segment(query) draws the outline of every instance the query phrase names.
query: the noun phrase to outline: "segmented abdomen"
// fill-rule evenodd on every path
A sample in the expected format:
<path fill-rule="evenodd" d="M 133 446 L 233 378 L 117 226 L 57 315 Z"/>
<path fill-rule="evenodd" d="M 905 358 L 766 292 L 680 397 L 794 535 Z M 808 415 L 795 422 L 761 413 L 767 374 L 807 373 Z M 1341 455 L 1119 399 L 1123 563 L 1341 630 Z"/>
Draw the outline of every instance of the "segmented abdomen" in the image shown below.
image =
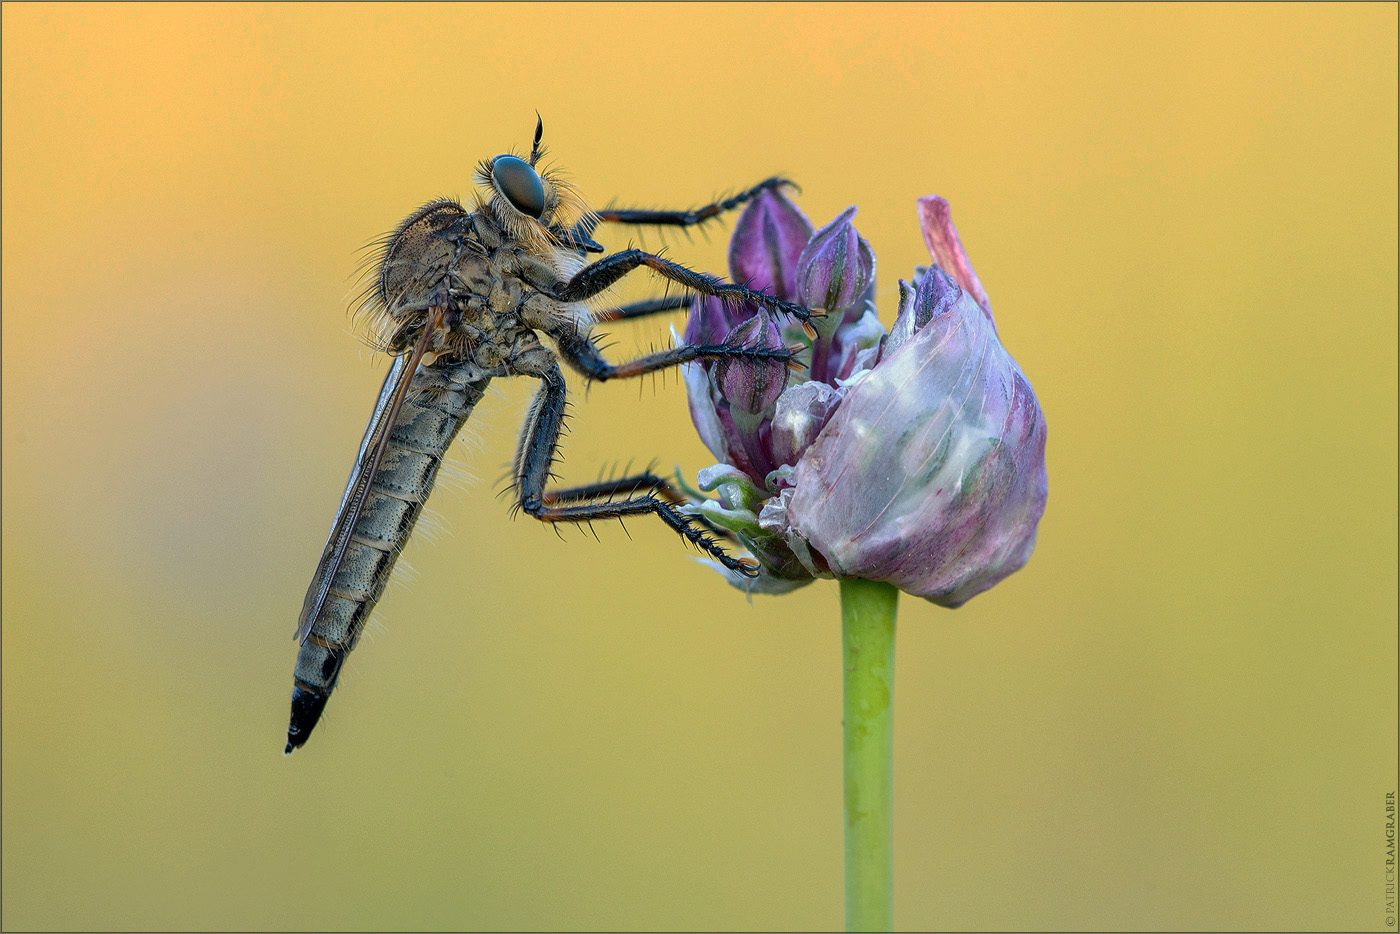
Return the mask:
<path fill-rule="evenodd" d="M 419 367 L 390 433 L 387 446 L 324 602 L 297 654 L 288 752 L 306 740 L 336 682 L 343 662 L 359 638 L 370 613 L 385 588 L 397 556 L 408 539 L 434 483 L 447 449 L 470 415 L 489 382 L 472 364 L 439 364 Z"/>

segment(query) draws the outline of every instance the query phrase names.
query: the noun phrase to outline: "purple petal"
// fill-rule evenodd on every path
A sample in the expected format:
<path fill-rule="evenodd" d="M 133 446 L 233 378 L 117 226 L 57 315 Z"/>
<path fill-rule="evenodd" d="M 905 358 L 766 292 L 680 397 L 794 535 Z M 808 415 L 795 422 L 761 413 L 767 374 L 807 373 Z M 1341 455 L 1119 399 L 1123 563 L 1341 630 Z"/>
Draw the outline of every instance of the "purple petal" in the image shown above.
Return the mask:
<path fill-rule="evenodd" d="M 703 443 L 719 461 L 726 462 L 728 453 L 724 438 L 724 430 L 710 391 L 709 379 L 703 367 L 698 363 L 692 362 L 682 367 L 691 418 Z"/>

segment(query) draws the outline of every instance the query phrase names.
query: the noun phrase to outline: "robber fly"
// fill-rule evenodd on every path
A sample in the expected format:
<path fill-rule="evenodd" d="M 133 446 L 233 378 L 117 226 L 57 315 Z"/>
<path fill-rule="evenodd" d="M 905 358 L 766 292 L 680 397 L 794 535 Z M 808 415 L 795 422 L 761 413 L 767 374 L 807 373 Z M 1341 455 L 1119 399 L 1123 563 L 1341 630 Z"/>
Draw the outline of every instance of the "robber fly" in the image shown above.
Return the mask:
<path fill-rule="evenodd" d="M 299 644 L 285 753 L 304 745 L 319 719 L 349 652 L 354 647 L 434 484 L 446 450 L 494 377 L 529 376 L 542 381 L 523 428 L 510 478 L 519 509 L 545 523 L 578 522 L 651 514 L 727 568 L 752 575 L 752 564 L 726 553 L 714 536 L 721 532 L 677 508 L 684 500 L 667 481 L 649 472 L 571 489 L 546 490 L 564 416 L 566 391 L 560 360 L 590 381 L 634 377 L 697 360 L 729 358 L 755 363 L 791 362 L 792 350 L 720 345 L 678 346 L 617 365 L 608 362 L 590 335 L 592 325 L 681 308 L 693 293 L 753 303 L 807 322 L 813 313 L 772 296 L 695 271 L 648 252 L 631 248 L 588 263 L 588 254 L 605 252 L 591 237 L 599 222 L 690 227 L 789 182 L 775 177 L 731 198 L 692 211 L 588 210 L 558 175 L 539 167 L 542 121 L 537 124 L 529 159 L 506 153 L 480 163 L 475 178 L 482 191 L 471 210 L 452 200 L 431 201 L 413 213 L 385 238 L 366 301 L 381 346 L 394 356 L 364 436 L 331 531 L 305 598 L 295 637 Z M 586 302 L 640 266 L 684 287 L 683 294 L 591 314 Z"/>

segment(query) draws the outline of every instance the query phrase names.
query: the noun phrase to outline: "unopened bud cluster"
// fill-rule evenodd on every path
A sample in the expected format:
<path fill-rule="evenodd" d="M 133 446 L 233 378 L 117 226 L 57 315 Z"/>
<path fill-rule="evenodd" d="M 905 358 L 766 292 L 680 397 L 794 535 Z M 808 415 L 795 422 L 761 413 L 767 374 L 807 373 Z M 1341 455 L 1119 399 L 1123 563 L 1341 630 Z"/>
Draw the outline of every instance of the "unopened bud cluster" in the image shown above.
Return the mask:
<path fill-rule="evenodd" d="M 808 348 L 800 373 L 779 364 L 734 360 L 690 364 L 685 372 L 691 415 L 702 440 L 721 462 L 699 474 L 700 489 L 716 497 L 696 499 L 690 509 L 737 535 L 761 565 L 757 580 L 724 571 L 734 585 L 751 592 L 782 593 L 821 577 L 880 579 L 945 606 L 957 606 L 1024 566 L 1031 553 L 1047 496 L 1044 419 L 1027 379 L 999 341 L 989 304 L 951 222 L 947 202 L 933 195 L 918 200 L 920 226 L 934 264 L 900 285 L 900 304 L 894 328 L 887 333 L 873 309 L 876 256 L 853 225 L 854 205 L 818 231 L 783 192 L 768 190 L 747 206 L 730 241 L 729 264 L 734 280 L 826 313 L 814 322 L 815 337 L 791 324 L 784 328 L 762 309 L 700 297 L 692 306 L 685 335 L 686 343 L 781 347 L 800 341 Z"/>

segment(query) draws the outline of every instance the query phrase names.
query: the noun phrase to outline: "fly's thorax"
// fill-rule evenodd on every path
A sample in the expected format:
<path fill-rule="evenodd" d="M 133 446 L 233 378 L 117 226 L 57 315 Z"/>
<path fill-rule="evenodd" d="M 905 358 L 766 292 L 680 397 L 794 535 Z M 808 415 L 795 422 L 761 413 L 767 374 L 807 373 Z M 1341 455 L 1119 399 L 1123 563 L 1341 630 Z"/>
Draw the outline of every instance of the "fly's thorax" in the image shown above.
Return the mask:
<path fill-rule="evenodd" d="M 402 353 L 414 345 L 437 308 L 443 309 L 442 327 L 435 330 L 426 349 L 431 357 L 465 360 L 485 370 L 506 368 L 513 358 L 539 344 L 534 330 L 587 332 L 594 323 L 587 303 L 562 303 L 550 297 L 586 263 L 581 254 L 550 239 L 516 240 L 496 219 L 489 204 L 468 212 L 455 202 L 441 201 L 426 205 L 403 222 L 386 241 L 373 310 L 377 344 L 392 353 Z"/>
<path fill-rule="evenodd" d="M 424 205 L 403 221 L 384 241 L 384 250 L 379 257 L 376 296 L 379 306 L 392 316 L 396 309 L 413 304 L 426 297 L 445 272 L 455 264 L 471 234 L 470 216 L 462 205 L 450 200 L 439 200 Z"/>
<path fill-rule="evenodd" d="M 488 205 L 470 214 L 470 227 L 477 240 L 491 252 L 507 251 L 513 259 L 512 269 L 531 282 L 558 285 L 567 281 L 586 265 L 587 260 L 578 250 L 562 245 L 551 233 L 548 237 L 523 239 L 515 238 L 493 220 L 493 216 Z"/>
<path fill-rule="evenodd" d="M 552 333 L 569 330 L 585 333 L 593 326 L 593 316 L 587 302 L 564 303 L 549 297 L 549 293 L 556 293 L 587 264 L 586 258 L 576 250 L 564 247 L 553 241 L 541 248 L 525 243 L 508 240 L 483 212 L 472 215 L 474 227 L 484 242 L 500 242 L 491 255 L 493 274 L 501 283 L 498 291 L 493 293 L 492 310 L 499 314 L 516 313 L 528 327 Z"/>

